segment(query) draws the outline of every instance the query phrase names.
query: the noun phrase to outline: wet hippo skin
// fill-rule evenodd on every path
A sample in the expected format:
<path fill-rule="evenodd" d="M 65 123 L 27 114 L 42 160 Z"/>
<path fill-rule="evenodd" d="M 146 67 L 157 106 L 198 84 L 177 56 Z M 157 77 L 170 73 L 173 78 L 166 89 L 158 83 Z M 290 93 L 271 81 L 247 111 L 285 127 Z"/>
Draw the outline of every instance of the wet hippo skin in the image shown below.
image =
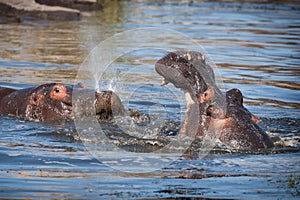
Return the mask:
<path fill-rule="evenodd" d="M 26 120 L 35 121 L 43 121 L 54 120 L 64 118 L 73 118 L 73 111 L 72 101 L 73 87 L 58 83 L 49 83 L 34 87 L 17 90 L 9 88 L 0 87 L 0 114 L 4 114 L 18 117 Z M 124 111 L 121 101 L 117 95 L 110 91 L 104 91 L 102 92 L 94 92 L 95 94 L 94 110 L 99 119 L 107 119 L 111 118 L 113 114 L 122 114 Z M 89 89 L 83 89 L 83 91 L 87 91 Z"/>
<path fill-rule="evenodd" d="M 228 90 L 224 95 L 216 85 L 214 74 L 212 68 L 207 62 L 205 58 L 201 53 L 194 51 L 178 51 L 169 53 L 158 61 L 155 65 L 156 72 L 165 78 L 162 85 L 170 82 L 176 87 L 181 89 L 184 93 L 186 98 L 187 108 L 184 121 L 181 129 L 180 134 L 192 136 L 204 136 L 217 134 L 217 136 L 222 143 L 231 148 L 243 150 L 255 150 L 271 148 L 274 146 L 268 135 L 257 125 L 258 119 L 248 110 L 243 105 L 243 97 L 241 91 L 237 89 Z"/>

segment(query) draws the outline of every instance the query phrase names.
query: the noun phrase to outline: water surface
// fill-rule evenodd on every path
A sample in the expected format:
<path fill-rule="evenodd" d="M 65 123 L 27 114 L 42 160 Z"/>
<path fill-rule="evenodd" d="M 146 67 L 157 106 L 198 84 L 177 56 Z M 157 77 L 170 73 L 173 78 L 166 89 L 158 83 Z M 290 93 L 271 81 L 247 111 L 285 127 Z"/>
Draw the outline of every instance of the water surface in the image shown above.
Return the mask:
<path fill-rule="evenodd" d="M 134 28 L 151 27 L 174 30 L 186 35 L 201 44 L 217 66 L 215 70 L 219 82 L 223 89 L 238 88 L 243 92 L 245 106 L 262 120 L 260 125 L 276 142 L 277 149 L 275 154 L 245 154 L 233 153 L 211 154 L 203 158 L 194 158 L 183 157 L 158 171 L 143 173 L 125 173 L 113 169 L 93 158 L 76 136 L 76 130 L 72 123 L 42 123 L 28 122 L 0 115 L 0 197 L 7 198 L 112 198 L 135 199 L 185 197 L 244 199 L 295 199 L 299 198 L 300 170 L 299 166 L 300 110 L 300 53 L 299 49 L 300 23 L 300 5 L 296 2 L 270 3 L 204 2 L 196 1 L 192 3 L 177 1 L 168 2 L 122 1 L 110 3 L 104 10 L 86 16 L 80 21 L 63 22 L 41 21 L 25 18 L 19 23 L 0 17 L 0 85 L 16 88 L 23 88 L 49 82 L 60 82 L 72 85 L 76 80 L 77 71 L 89 52 L 101 42 L 114 34 Z M 156 74 L 153 68 L 155 61 L 166 53 L 149 48 L 125 55 L 114 62 L 102 87 L 104 89 L 111 87 L 116 90 L 127 108 L 137 109 L 156 117 L 156 121 L 169 119 L 180 123 L 184 113 L 184 100 L 181 92 L 171 86 L 160 88 L 161 77 Z M 194 48 L 184 46 L 184 42 L 169 40 L 164 36 L 145 35 L 139 36 L 146 39 L 142 47 L 148 47 L 153 43 L 180 48 Z M 130 45 L 127 37 L 119 40 L 119 45 Z"/>

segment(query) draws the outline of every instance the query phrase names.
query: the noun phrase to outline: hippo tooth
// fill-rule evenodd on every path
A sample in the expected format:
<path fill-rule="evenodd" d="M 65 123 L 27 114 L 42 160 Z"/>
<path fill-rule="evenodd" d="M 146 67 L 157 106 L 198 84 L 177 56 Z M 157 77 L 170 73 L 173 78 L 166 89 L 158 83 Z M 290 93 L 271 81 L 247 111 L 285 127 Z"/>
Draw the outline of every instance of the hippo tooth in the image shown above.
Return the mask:
<path fill-rule="evenodd" d="M 170 81 L 164 80 L 161 82 L 161 86 L 167 85 L 169 82 Z"/>
<path fill-rule="evenodd" d="M 189 53 L 185 54 L 187 55 L 187 59 L 190 60 L 192 59 L 191 55 Z"/>
<path fill-rule="evenodd" d="M 188 109 L 192 104 L 195 104 L 195 102 L 192 97 L 190 93 L 188 92 L 183 93 L 185 94 L 185 98 L 187 106 Z"/>

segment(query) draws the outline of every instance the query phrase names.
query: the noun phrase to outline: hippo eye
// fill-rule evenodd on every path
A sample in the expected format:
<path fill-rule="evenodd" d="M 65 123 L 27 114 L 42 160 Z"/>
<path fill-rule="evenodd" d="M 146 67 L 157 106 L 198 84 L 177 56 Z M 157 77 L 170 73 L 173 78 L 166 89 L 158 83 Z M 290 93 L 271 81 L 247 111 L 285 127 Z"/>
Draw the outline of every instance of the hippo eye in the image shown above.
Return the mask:
<path fill-rule="evenodd" d="M 59 91 L 61 90 L 57 87 L 53 90 L 57 93 L 61 92 Z"/>

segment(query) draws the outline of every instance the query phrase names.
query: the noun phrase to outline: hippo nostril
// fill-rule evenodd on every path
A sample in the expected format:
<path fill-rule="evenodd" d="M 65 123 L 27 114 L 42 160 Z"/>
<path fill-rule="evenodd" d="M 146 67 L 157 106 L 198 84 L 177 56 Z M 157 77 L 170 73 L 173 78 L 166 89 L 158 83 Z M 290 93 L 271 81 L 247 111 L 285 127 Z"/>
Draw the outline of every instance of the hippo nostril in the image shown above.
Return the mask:
<path fill-rule="evenodd" d="M 209 105 L 206 110 L 206 114 L 209 116 L 211 116 L 212 115 L 213 107 L 212 105 Z"/>

